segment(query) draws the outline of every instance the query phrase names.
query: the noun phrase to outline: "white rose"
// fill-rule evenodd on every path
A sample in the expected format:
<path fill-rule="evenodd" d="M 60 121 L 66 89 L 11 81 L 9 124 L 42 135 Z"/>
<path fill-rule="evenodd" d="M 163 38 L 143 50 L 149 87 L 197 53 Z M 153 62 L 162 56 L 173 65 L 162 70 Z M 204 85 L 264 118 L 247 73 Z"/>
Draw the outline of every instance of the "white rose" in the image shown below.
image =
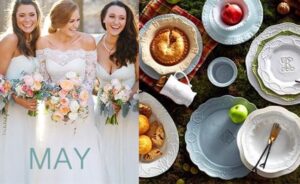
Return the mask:
<path fill-rule="evenodd" d="M 78 113 L 72 112 L 68 114 L 68 116 L 70 120 L 74 120 L 78 119 Z"/>
<path fill-rule="evenodd" d="M 70 108 L 71 112 L 77 112 L 80 106 L 77 101 L 73 100 L 72 100 L 70 104 Z"/>
<path fill-rule="evenodd" d="M 21 86 L 20 85 L 15 88 L 15 89 L 17 96 L 21 96 L 25 94 L 24 93 Z"/>
<path fill-rule="evenodd" d="M 107 103 L 109 99 L 107 94 L 103 94 L 100 96 L 100 100 L 105 104 Z"/>
<path fill-rule="evenodd" d="M 69 72 L 65 74 L 66 78 L 71 79 L 78 77 L 76 76 L 78 75 L 74 72 Z"/>
<path fill-rule="evenodd" d="M 57 104 L 60 100 L 60 98 L 58 97 L 52 96 L 51 99 L 51 103 L 53 104 Z"/>

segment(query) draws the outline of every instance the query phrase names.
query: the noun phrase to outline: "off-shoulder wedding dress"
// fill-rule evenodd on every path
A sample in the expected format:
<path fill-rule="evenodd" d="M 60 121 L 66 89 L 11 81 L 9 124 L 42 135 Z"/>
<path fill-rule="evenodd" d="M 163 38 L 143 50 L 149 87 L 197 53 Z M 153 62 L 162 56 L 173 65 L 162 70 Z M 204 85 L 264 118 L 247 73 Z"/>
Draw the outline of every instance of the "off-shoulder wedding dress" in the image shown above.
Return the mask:
<path fill-rule="evenodd" d="M 107 168 L 103 153 L 102 143 L 104 141 L 95 125 L 94 106 L 92 98 L 90 98 L 89 105 L 89 114 L 87 118 L 83 120 L 78 120 L 72 124 L 66 124 L 52 121 L 49 114 L 39 115 L 36 124 L 37 128 L 35 145 L 32 145 L 32 159 L 33 165 L 30 184 L 86 184 L 109 184 L 107 177 Z M 85 86 L 91 91 L 93 82 L 95 78 L 95 73 L 96 51 L 87 51 L 80 49 L 63 51 L 47 48 L 37 51 L 37 58 L 40 71 L 44 77 L 49 82 L 57 82 L 63 78 L 67 72 L 75 72 L 79 75 Z M 43 157 L 46 157 L 42 168 L 39 168 L 37 161 L 41 164 Z M 46 159 L 50 156 L 50 161 Z M 51 165 L 48 167 L 48 162 Z"/>

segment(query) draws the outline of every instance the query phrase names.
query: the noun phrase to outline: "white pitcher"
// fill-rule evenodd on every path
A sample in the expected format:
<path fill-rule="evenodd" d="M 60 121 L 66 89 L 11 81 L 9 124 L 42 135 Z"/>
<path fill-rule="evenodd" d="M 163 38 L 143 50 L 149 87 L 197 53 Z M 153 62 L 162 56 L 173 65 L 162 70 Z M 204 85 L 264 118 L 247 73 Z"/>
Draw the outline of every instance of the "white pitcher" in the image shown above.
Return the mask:
<path fill-rule="evenodd" d="M 172 99 L 175 103 L 179 104 L 183 104 L 187 107 L 191 104 L 194 98 L 197 93 L 193 92 L 191 88 L 192 86 L 186 74 L 180 71 L 169 77 L 163 88 L 161 89 L 160 94 L 162 94 Z M 188 82 L 188 84 L 183 83 L 179 81 L 176 75 L 178 74 L 181 73 L 185 77 Z"/>

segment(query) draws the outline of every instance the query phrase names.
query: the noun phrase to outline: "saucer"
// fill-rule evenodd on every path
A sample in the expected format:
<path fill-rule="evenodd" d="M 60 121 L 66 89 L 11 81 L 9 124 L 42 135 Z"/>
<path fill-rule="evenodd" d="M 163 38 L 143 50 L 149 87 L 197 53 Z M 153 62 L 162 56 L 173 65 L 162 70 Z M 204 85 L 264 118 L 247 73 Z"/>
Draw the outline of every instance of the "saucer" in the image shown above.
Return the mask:
<path fill-rule="evenodd" d="M 223 1 L 219 0 L 207 0 L 204 5 L 202 15 L 202 21 L 205 29 L 209 36 L 216 41 L 225 45 L 234 45 L 239 44 L 245 42 L 254 36 L 257 32 L 262 23 L 263 19 L 263 8 L 260 0 L 244 0 L 248 7 L 249 13 L 252 15 L 248 17 L 242 25 L 233 30 L 228 30 L 224 29 L 216 22 L 213 9 L 221 5 Z M 226 0 L 226 2 L 231 2 L 236 0 Z"/>
<path fill-rule="evenodd" d="M 235 64 L 231 59 L 224 57 L 219 57 L 215 59 L 209 64 L 207 72 L 208 77 L 211 83 L 218 87 L 224 87 L 228 86 L 234 82 L 237 77 L 237 68 Z"/>

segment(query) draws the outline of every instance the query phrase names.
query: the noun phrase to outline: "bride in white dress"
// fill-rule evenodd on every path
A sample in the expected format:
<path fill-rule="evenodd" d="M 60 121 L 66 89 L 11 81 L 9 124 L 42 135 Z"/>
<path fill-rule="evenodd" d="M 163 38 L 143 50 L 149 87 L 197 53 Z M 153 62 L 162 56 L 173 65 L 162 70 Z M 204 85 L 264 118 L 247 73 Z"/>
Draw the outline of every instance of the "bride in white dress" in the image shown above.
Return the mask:
<path fill-rule="evenodd" d="M 119 79 L 120 82 L 131 87 L 132 91 L 131 97 L 138 89 L 138 65 L 137 58 L 138 50 L 137 33 L 132 11 L 121 1 L 113 1 L 105 6 L 101 13 L 101 22 L 103 27 L 106 31 L 105 35 L 101 35 L 96 39 L 97 47 L 97 53 L 98 59 L 96 69 L 96 74 L 100 83 L 100 87 L 108 83 L 113 79 Z M 108 172 L 111 183 L 116 184 L 138 184 L 138 131 L 138 112 L 133 112 L 132 108 L 124 119 L 120 112 L 117 114 L 118 125 L 105 124 L 106 117 L 104 115 L 100 115 L 99 109 L 95 109 L 98 111 L 96 120 L 103 139 L 105 154 L 105 158 L 109 166 L 108 168 Z M 114 107 L 119 111 L 120 107 Z"/>
<path fill-rule="evenodd" d="M 6 123 L 6 128 L 4 128 L 1 121 L 0 134 L 0 184 L 25 184 L 29 183 L 28 177 L 29 169 L 29 145 L 33 140 L 35 117 L 31 117 L 27 115 L 27 110 L 36 110 L 36 100 L 30 99 L 25 99 L 13 96 L 8 105 L 8 115 Z M 28 0 L 20 0 L 14 2 L 12 12 L 12 25 L 13 33 L 7 35 L 0 41 L 0 73 L 4 75 L 9 79 L 17 79 L 21 77 L 21 73 L 24 72 L 29 74 L 33 72 L 37 66 L 34 58 L 35 54 L 35 44 L 40 35 L 40 29 L 39 25 L 40 17 L 40 11 L 36 2 Z"/>
<path fill-rule="evenodd" d="M 72 124 L 66 124 L 52 121 L 49 114 L 47 115 L 38 117 L 37 124 L 39 130 L 36 136 L 36 144 L 33 146 L 35 155 L 33 158 L 33 166 L 31 174 L 31 184 L 86 184 L 106 184 L 111 183 L 107 180 L 106 165 L 102 151 L 102 140 L 95 124 L 92 99 L 89 100 L 89 114 L 86 119 L 77 121 Z M 50 12 L 51 25 L 49 28 L 49 35 L 39 38 L 37 45 L 37 58 L 39 62 L 40 73 L 50 82 L 57 82 L 65 77 L 66 73 L 72 71 L 78 74 L 86 87 L 91 91 L 92 85 L 95 78 L 96 46 L 93 37 L 77 31 L 80 20 L 79 9 L 77 4 L 69 0 L 63 0 L 54 4 Z M 42 160 L 46 160 L 42 167 Z M 39 164 L 36 162 L 38 158 Z"/>

